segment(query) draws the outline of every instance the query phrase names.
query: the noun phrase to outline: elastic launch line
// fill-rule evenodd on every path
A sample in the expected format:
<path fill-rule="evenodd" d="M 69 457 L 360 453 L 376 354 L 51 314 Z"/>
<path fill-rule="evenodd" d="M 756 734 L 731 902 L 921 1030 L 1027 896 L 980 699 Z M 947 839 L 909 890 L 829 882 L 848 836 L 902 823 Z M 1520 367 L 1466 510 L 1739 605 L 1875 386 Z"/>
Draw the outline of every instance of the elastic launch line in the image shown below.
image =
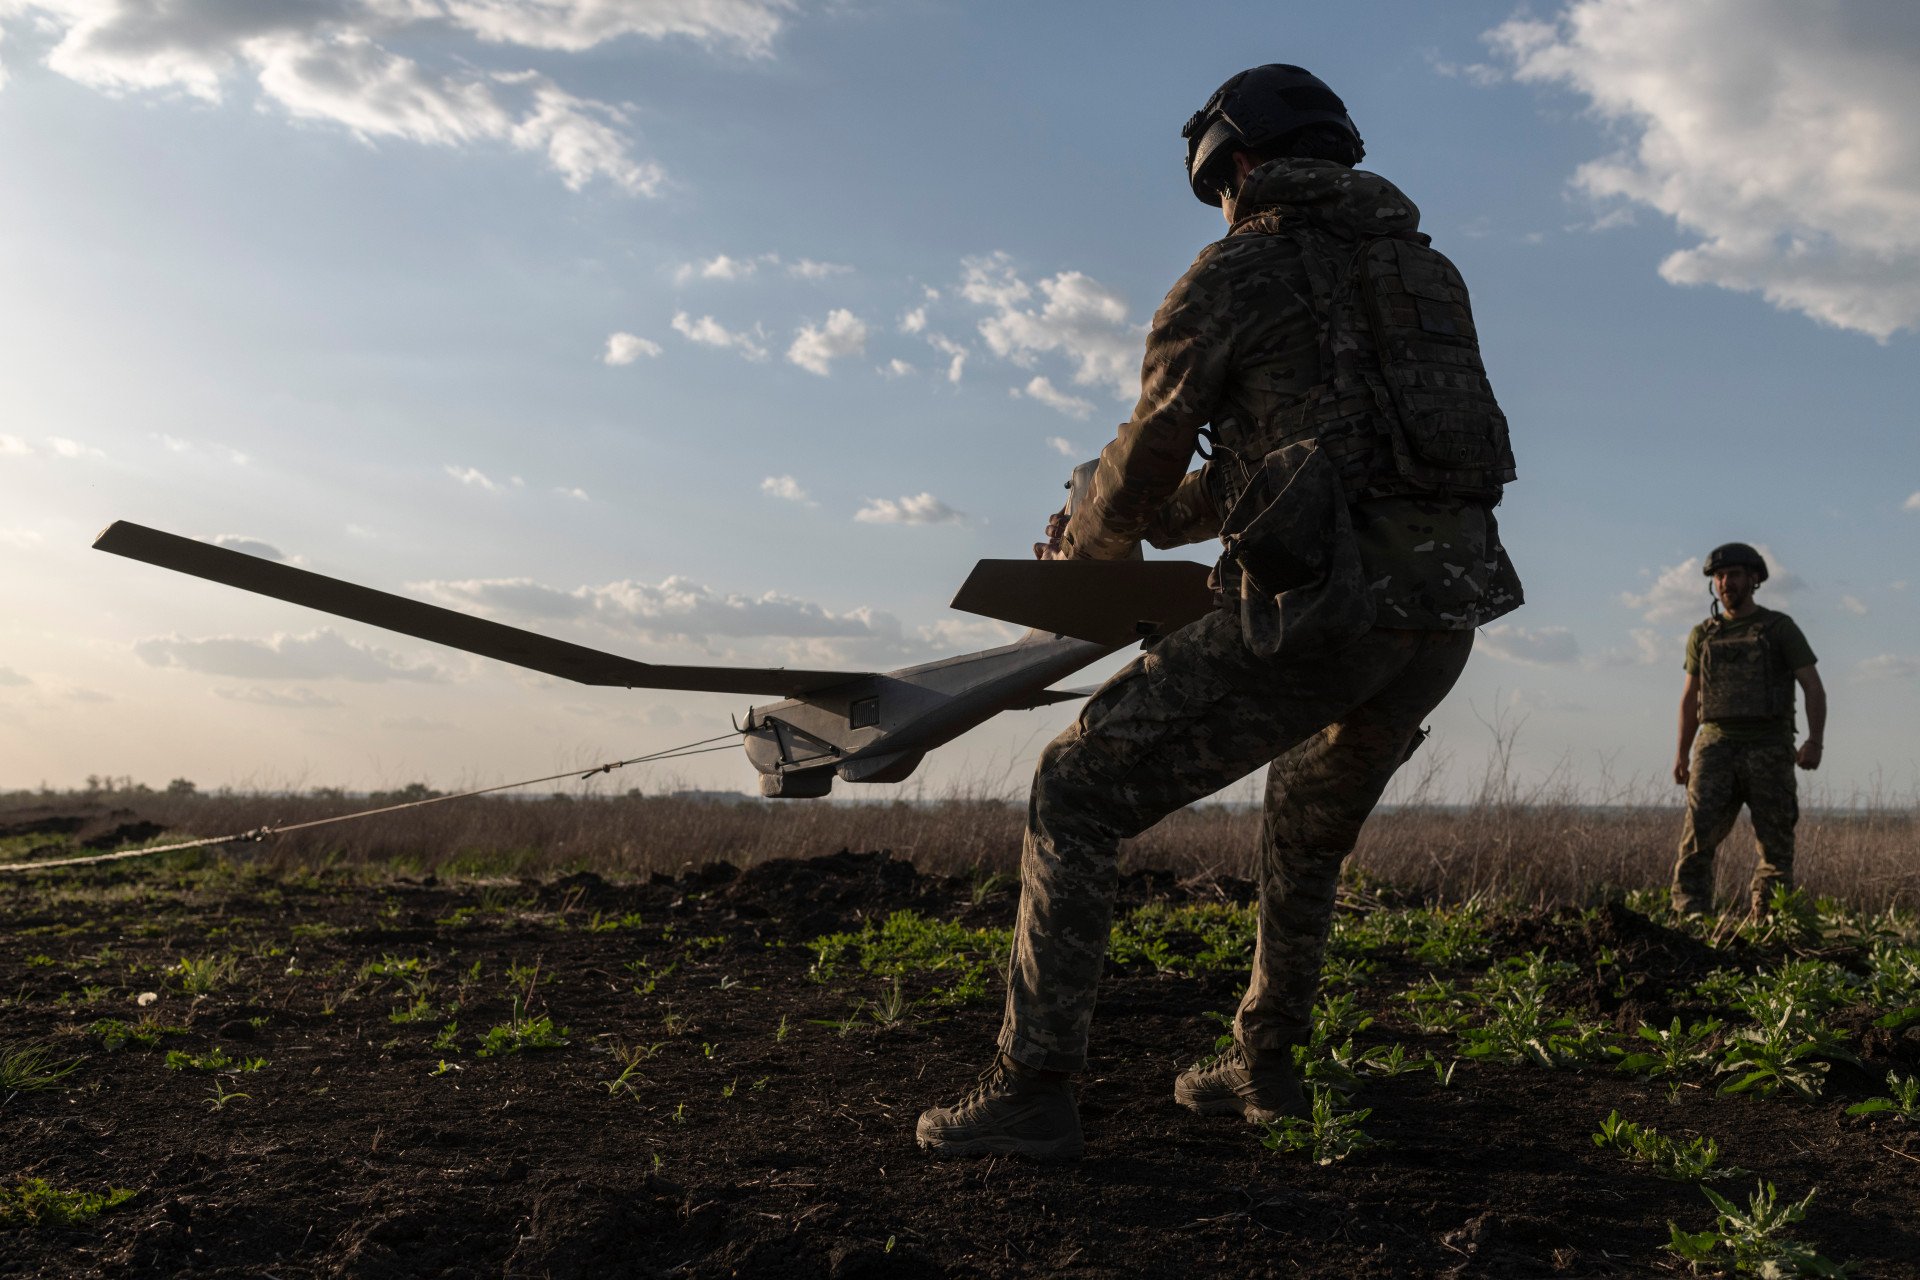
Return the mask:
<path fill-rule="evenodd" d="M 569 778 L 583 780 L 630 765 L 730 749 L 735 734 L 729 733 L 649 754 L 602 764 L 583 772 L 572 771 L 328 817 L 295 823 L 269 825 L 230 835 L 73 858 L 0 864 L 0 873 L 89 865 L 227 843 L 257 842 L 279 834 L 452 801 Z M 718 747 L 705 745 L 717 742 L 724 743 Z"/>

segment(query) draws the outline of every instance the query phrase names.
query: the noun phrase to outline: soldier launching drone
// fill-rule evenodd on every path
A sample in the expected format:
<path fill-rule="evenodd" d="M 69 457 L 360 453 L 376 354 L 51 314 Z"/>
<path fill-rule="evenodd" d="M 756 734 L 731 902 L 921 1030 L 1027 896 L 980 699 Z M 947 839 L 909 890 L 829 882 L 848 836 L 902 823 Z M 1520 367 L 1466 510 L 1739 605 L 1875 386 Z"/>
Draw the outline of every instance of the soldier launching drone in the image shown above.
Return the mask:
<path fill-rule="evenodd" d="M 1686 914 L 1713 910 L 1713 861 L 1716 849 L 1730 831 L 1744 803 L 1750 811 L 1759 856 L 1750 885 L 1750 909 L 1755 916 L 1767 912 L 1774 888 L 1791 886 L 1798 809 L 1794 768 L 1816 770 L 1821 763 L 1827 699 L 1811 647 L 1791 617 L 1756 604 L 1753 593 L 1770 576 L 1764 557 L 1750 545 L 1735 542 L 1713 549 L 1703 567 L 1713 586 L 1712 615 L 1693 629 L 1687 643 L 1674 781 L 1688 788 L 1686 821 L 1674 871 L 1672 898 L 1675 909 Z M 1794 691 L 1796 683 L 1805 697 L 1809 733 L 1795 751 Z"/>
<path fill-rule="evenodd" d="M 1384 178 L 1356 169 L 1365 149 L 1340 97 L 1301 67 L 1273 63 L 1235 75 L 1185 125 L 1187 179 L 1196 198 L 1223 210 L 1229 234 L 1203 250 L 1157 311 L 1147 339 L 1139 402 L 1100 457 L 1090 499 L 1051 521 L 1042 558 L 1107 560 L 1221 536 L 1220 608 L 1170 634 L 1111 679 L 1042 755 L 1032 789 L 1006 1007 L 995 1060 L 965 1099 L 921 1115 L 916 1137 L 933 1154 L 1074 1158 L 1084 1146 L 1069 1077 L 1086 1066 L 1088 1034 L 1111 927 L 1118 842 L 1270 763 L 1260 848 L 1258 946 L 1229 1054 L 1174 1081 L 1175 1100 L 1194 1111 L 1260 1121 L 1304 1109 L 1293 1049 L 1306 1041 L 1340 867 L 1387 784 L 1466 665 L 1476 627 L 1521 605 L 1521 587 L 1501 544 L 1492 510 L 1515 473 L 1507 426 L 1484 375 L 1464 282 L 1419 231 L 1416 206 Z"/>

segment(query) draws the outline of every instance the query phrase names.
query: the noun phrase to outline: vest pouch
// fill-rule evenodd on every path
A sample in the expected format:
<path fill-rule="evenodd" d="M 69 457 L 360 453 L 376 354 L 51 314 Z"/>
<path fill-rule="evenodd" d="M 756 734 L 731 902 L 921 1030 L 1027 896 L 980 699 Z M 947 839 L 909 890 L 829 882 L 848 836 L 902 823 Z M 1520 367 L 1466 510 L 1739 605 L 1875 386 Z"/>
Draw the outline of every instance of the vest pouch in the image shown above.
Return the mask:
<path fill-rule="evenodd" d="M 1751 627 L 1730 634 L 1716 625 L 1702 640 L 1700 718 L 1705 721 L 1774 719 L 1789 713 L 1792 689 L 1791 677 L 1774 657 L 1772 638 L 1768 626 Z"/>
<path fill-rule="evenodd" d="M 1259 656 L 1287 660 L 1317 656 L 1354 641 L 1373 626 L 1376 610 L 1364 574 L 1339 471 L 1331 458 L 1311 441 L 1275 449 L 1261 460 L 1223 522 L 1223 580 L 1239 579 L 1237 610 L 1245 643 Z"/>

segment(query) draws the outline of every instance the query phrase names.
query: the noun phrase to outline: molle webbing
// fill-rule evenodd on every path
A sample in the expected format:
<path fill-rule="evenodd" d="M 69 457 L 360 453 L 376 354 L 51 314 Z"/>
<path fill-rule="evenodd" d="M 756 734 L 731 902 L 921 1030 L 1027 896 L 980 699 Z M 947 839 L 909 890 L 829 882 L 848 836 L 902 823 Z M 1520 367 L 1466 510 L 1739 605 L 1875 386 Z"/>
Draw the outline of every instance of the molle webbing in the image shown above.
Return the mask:
<path fill-rule="evenodd" d="M 1779 655 L 1773 637 L 1774 619 L 1766 618 L 1744 628 L 1731 629 L 1722 617 L 1709 621 L 1701 641 L 1699 710 L 1702 721 L 1777 719 L 1790 713 L 1792 701 L 1792 675 Z"/>
<path fill-rule="evenodd" d="M 1315 309 L 1322 319 L 1318 383 L 1272 417 L 1221 442 L 1251 465 L 1266 452 L 1313 439 L 1338 468 L 1349 500 L 1404 494 L 1434 494 L 1496 503 L 1516 472 L 1506 424 L 1482 365 L 1466 287 L 1452 263 L 1417 232 L 1346 242 L 1267 212 L 1236 225 L 1234 234 L 1285 234 L 1299 243 Z"/>

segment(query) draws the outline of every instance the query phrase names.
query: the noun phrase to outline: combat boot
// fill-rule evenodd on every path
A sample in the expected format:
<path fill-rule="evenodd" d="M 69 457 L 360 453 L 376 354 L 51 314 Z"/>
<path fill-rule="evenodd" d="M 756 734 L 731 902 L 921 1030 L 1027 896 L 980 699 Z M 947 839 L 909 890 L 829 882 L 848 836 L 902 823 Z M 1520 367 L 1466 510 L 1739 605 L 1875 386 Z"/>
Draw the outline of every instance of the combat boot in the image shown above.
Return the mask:
<path fill-rule="evenodd" d="M 980 1077 L 974 1089 L 953 1106 L 932 1108 L 920 1115 L 916 1129 L 917 1144 L 936 1157 L 958 1157 L 997 1154 L 1019 1155 L 1037 1160 L 1071 1160 L 1083 1155 L 1084 1144 L 1073 1092 L 1065 1073 L 1045 1072 L 1019 1064 L 1003 1054 Z"/>
<path fill-rule="evenodd" d="M 1199 1115 L 1240 1115 L 1249 1123 L 1268 1123 L 1284 1116 L 1305 1115 L 1307 1106 L 1290 1046 L 1253 1056 L 1237 1044 L 1210 1065 L 1193 1067 L 1177 1076 L 1174 1093 L 1176 1102 Z"/>

